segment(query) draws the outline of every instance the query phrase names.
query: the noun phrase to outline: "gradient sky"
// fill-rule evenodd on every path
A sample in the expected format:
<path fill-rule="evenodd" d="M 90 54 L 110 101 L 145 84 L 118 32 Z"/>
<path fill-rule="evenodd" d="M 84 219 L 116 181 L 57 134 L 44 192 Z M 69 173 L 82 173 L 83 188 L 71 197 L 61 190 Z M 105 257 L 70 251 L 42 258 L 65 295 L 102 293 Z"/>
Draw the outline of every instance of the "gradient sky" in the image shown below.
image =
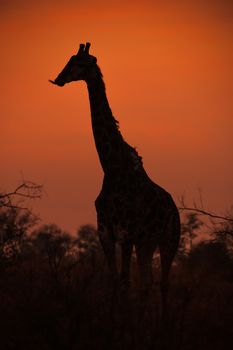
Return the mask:
<path fill-rule="evenodd" d="M 198 202 L 198 189 L 201 189 L 206 209 L 222 214 L 232 206 L 233 182 L 232 172 L 233 164 L 233 47 L 233 6 L 231 1 L 123 1 L 86 1 L 52 1 L 0 0 L 1 61 L 1 126 L 0 153 L 2 165 L 0 176 L 0 190 L 11 191 L 23 178 L 44 184 L 45 193 L 42 200 L 32 203 L 33 210 L 46 223 L 55 223 L 73 233 L 80 224 L 95 223 L 94 201 L 100 189 L 103 177 L 94 144 L 91 128 L 89 102 L 86 86 L 83 82 L 73 83 L 61 88 L 49 84 L 47 80 L 55 78 L 72 54 L 76 53 L 80 42 L 91 41 L 91 54 L 96 55 L 103 73 L 109 100 L 114 115 L 120 122 L 120 129 L 126 141 L 137 148 L 144 161 L 145 168 L 153 180 L 168 190 L 176 201 L 184 192 L 189 204 L 194 199 Z"/>

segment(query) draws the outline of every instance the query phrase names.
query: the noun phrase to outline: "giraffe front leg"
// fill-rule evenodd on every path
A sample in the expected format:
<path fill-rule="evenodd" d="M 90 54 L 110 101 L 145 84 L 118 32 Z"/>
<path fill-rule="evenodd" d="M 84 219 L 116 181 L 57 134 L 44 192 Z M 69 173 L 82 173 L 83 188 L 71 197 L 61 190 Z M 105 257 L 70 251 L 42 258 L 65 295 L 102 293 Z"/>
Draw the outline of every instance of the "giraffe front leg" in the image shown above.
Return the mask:
<path fill-rule="evenodd" d="M 98 224 L 98 233 L 100 241 L 101 244 L 106 258 L 110 274 L 113 281 L 116 281 L 118 272 L 117 271 L 116 255 L 115 246 L 115 241 L 111 236 L 111 231 L 105 226 L 101 224 Z"/>
<path fill-rule="evenodd" d="M 120 274 L 121 282 L 122 286 L 128 288 L 130 284 L 130 267 L 132 252 L 133 248 L 133 244 L 132 243 L 127 241 L 121 244 L 121 276 Z"/>

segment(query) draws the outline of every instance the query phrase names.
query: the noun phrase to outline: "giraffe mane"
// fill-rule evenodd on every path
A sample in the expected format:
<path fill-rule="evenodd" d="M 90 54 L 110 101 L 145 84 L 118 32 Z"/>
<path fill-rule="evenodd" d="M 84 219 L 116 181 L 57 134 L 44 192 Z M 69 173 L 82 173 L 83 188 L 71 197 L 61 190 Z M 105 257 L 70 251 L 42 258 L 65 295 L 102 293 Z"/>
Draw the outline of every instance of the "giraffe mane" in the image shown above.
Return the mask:
<path fill-rule="evenodd" d="M 126 142 L 125 143 L 125 144 L 130 152 L 131 157 L 135 166 L 135 169 L 138 169 L 139 166 L 143 166 L 142 158 L 138 153 L 136 147 L 133 147 Z"/>
<path fill-rule="evenodd" d="M 138 159 L 138 161 L 139 161 L 142 166 L 143 164 L 142 157 L 140 156 L 136 148 L 137 147 L 132 147 L 133 151 Z"/>
<path fill-rule="evenodd" d="M 105 88 L 105 84 L 103 79 L 103 75 L 99 66 L 96 64 L 97 74 L 102 80 L 103 86 L 104 84 L 104 90 Z M 112 115 L 113 120 L 116 125 L 116 126 L 119 131 L 119 121 L 113 116 Z"/>

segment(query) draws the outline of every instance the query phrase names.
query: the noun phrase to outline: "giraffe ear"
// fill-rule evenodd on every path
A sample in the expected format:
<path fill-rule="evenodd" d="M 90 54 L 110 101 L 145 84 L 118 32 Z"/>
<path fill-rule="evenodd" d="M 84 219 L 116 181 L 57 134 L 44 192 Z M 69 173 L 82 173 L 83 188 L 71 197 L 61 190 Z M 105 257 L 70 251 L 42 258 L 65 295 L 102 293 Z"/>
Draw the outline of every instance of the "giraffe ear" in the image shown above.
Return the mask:
<path fill-rule="evenodd" d="M 87 41 L 84 51 L 86 54 L 89 54 L 89 49 L 91 44 L 88 42 Z"/>
<path fill-rule="evenodd" d="M 77 54 L 78 55 L 82 54 L 84 51 L 85 45 L 84 44 L 80 44 L 79 50 Z"/>

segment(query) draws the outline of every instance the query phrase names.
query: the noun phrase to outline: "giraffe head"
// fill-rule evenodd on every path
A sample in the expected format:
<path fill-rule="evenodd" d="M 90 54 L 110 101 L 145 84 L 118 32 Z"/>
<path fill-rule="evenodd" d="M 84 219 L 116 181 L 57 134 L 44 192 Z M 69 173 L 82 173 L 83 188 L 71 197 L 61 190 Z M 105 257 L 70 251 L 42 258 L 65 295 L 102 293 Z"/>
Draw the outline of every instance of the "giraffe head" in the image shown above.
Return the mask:
<path fill-rule="evenodd" d="M 50 80 L 50 82 L 59 86 L 63 86 L 67 83 L 74 81 L 82 80 L 87 81 L 93 77 L 96 73 L 96 69 L 97 65 L 96 66 L 97 58 L 89 54 L 90 43 L 87 42 L 86 44 L 80 44 L 79 50 L 77 54 L 72 56 L 68 62 L 60 73 L 54 81 Z"/>

